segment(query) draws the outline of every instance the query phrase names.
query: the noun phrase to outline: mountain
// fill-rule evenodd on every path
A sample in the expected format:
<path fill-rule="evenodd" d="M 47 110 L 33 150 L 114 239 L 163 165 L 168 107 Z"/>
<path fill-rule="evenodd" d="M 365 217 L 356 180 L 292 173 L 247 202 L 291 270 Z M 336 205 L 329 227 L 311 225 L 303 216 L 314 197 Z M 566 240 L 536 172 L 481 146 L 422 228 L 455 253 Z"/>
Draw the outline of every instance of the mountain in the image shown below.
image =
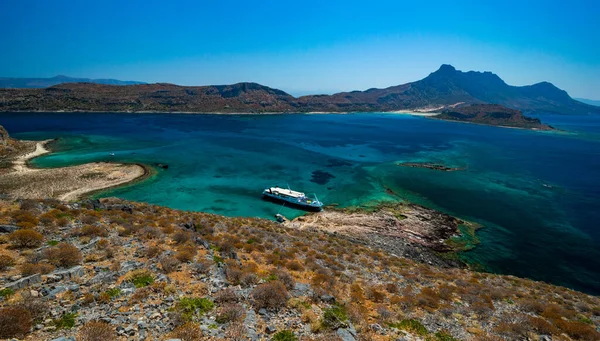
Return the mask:
<path fill-rule="evenodd" d="M 581 98 L 573 98 L 583 103 L 595 106 L 599 106 L 600 108 L 600 100 L 593 100 Z"/>
<path fill-rule="evenodd" d="M 125 85 L 146 84 L 142 82 L 132 81 L 123 81 L 112 79 L 101 79 L 79 78 L 75 78 L 62 75 L 60 75 L 50 78 L 4 78 L 0 77 L 0 88 L 44 88 L 63 83 L 91 83 L 113 85 Z"/>
<path fill-rule="evenodd" d="M 414 82 L 382 89 L 371 89 L 364 91 L 343 92 L 327 96 L 308 96 L 300 97 L 299 101 L 319 111 L 334 111 L 341 109 L 351 111 L 387 111 L 421 109 L 436 111 L 450 106 L 454 107 L 458 104 L 480 104 L 485 103 L 500 104 L 512 109 L 520 110 L 527 114 L 551 113 L 568 114 L 579 114 L 600 113 L 600 109 L 574 100 L 564 91 L 547 82 L 543 82 L 527 86 L 511 86 L 507 84 L 498 76 L 490 72 L 459 71 L 450 65 L 442 65 L 438 70 L 421 80 Z"/>
<path fill-rule="evenodd" d="M 119 86 L 84 83 L 65 83 L 42 89 L 0 89 L 0 111 L 115 111 L 212 112 L 327 112 L 420 110 L 435 111 L 473 104 L 497 104 L 529 114 L 549 113 L 570 114 L 600 114 L 600 108 L 574 100 L 564 91 L 547 82 L 521 87 L 507 85 L 501 78 L 490 72 L 462 72 L 449 65 L 442 65 L 440 69 L 419 81 L 382 89 L 369 89 L 365 91 L 344 92 L 331 95 L 311 95 L 296 98 L 282 91 L 254 83 L 243 83 L 215 86 L 180 86 L 162 83 Z"/>

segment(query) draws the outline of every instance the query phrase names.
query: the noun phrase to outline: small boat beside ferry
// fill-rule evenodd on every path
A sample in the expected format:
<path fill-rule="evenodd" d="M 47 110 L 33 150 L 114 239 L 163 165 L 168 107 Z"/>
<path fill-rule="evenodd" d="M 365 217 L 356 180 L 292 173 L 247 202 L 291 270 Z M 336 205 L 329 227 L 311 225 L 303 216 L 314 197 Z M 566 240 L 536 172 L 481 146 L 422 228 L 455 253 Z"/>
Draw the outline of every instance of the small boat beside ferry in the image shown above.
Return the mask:
<path fill-rule="evenodd" d="M 263 198 L 270 201 L 281 203 L 298 208 L 305 210 L 314 211 L 318 211 L 322 210 L 323 203 L 319 201 L 315 194 L 314 199 L 309 198 L 302 192 L 294 191 L 289 188 L 287 189 L 276 186 L 268 188 L 263 191 Z"/>

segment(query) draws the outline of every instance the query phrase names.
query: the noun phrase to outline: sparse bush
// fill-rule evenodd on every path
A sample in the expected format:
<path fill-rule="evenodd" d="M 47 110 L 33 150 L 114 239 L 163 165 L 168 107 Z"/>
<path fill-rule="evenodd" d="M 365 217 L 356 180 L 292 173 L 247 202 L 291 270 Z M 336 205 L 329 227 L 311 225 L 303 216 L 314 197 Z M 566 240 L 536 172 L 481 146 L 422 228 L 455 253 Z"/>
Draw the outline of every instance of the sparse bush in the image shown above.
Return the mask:
<path fill-rule="evenodd" d="M 169 334 L 169 338 L 178 339 L 182 341 L 202 341 L 202 331 L 200 327 L 196 324 L 191 322 L 188 322 L 184 324 L 177 327 Z"/>
<path fill-rule="evenodd" d="M 253 302 L 256 309 L 264 308 L 271 309 L 278 309 L 285 306 L 288 298 L 288 293 L 284 285 L 279 281 L 273 281 L 261 284 L 255 287 L 252 292 Z"/>
<path fill-rule="evenodd" d="M 383 290 L 378 286 L 374 285 L 367 287 L 367 296 L 371 301 L 379 303 L 383 302 L 385 298 L 385 294 Z"/>
<path fill-rule="evenodd" d="M 422 336 L 424 336 L 428 334 L 428 332 L 425 326 L 420 322 L 416 320 L 412 319 L 406 319 L 396 323 L 390 324 L 390 327 L 399 328 L 397 329 L 408 331 L 408 332 Z"/>
<path fill-rule="evenodd" d="M 299 261 L 295 260 L 291 260 L 286 263 L 286 268 L 287 268 L 292 271 L 304 271 L 304 267 Z"/>
<path fill-rule="evenodd" d="M 218 308 L 216 316 L 216 321 L 221 324 L 225 323 L 234 322 L 242 320 L 244 315 L 244 311 L 243 307 L 239 304 L 235 303 L 228 303 Z"/>
<path fill-rule="evenodd" d="M 180 262 L 192 262 L 197 252 L 195 246 L 189 244 L 185 244 L 187 245 L 180 246 L 175 256 Z"/>
<path fill-rule="evenodd" d="M 570 321 L 562 319 L 558 319 L 554 321 L 554 325 L 559 329 L 573 338 L 579 340 L 592 341 L 596 340 L 600 340 L 600 332 L 596 331 L 594 327 L 588 324 L 576 321 Z"/>
<path fill-rule="evenodd" d="M 29 248 L 38 247 L 42 244 L 43 240 L 43 235 L 35 230 L 29 229 L 20 229 L 15 231 L 8 235 L 9 240 L 15 247 L 20 248 Z"/>
<path fill-rule="evenodd" d="M 102 227 L 95 225 L 86 225 L 81 228 L 79 232 L 80 237 L 81 236 L 98 237 L 105 237 L 108 235 L 108 231 L 103 227 Z"/>
<path fill-rule="evenodd" d="M 55 247 L 49 248 L 44 250 L 44 254 L 50 263 L 58 267 L 69 267 L 77 265 L 81 263 L 82 259 L 82 255 L 78 248 L 71 244 L 67 243 L 61 243 Z"/>
<path fill-rule="evenodd" d="M 24 263 L 19 266 L 20 271 L 23 276 L 30 276 L 34 274 L 47 274 L 53 271 L 54 271 L 55 267 L 51 264 L 45 263 L 39 263 L 35 264 L 31 263 Z"/>
<path fill-rule="evenodd" d="M 274 334 L 272 340 L 275 341 L 296 341 L 297 339 L 295 335 L 292 331 L 288 330 L 283 330 Z"/>
<path fill-rule="evenodd" d="M 159 262 L 161 266 L 163 271 L 166 273 L 170 273 L 177 270 L 178 267 L 180 263 L 180 261 L 176 258 L 172 256 L 162 256 Z"/>
<path fill-rule="evenodd" d="M 83 224 L 94 224 L 98 222 L 99 221 L 99 217 L 95 214 L 91 213 L 92 214 L 86 214 L 81 217 L 80 220 Z"/>
<path fill-rule="evenodd" d="M 32 297 L 26 294 L 25 295 L 21 294 L 23 295 L 23 300 L 20 305 L 22 307 L 29 311 L 31 315 L 34 322 L 38 323 L 44 320 L 48 316 L 50 309 L 50 307 L 47 301 L 41 298 Z"/>
<path fill-rule="evenodd" d="M 161 230 L 156 227 L 151 226 L 147 226 L 147 227 L 142 228 L 139 233 L 140 237 L 144 239 L 156 239 L 161 238 L 162 234 Z"/>
<path fill-rule="evenodd" d="M 189 232 L 181 230 L 179 230 L 173 234 L 172 238 L 175 243 L 179 245 L 185 243 L 191 239 L 191 235 Z"/>
<path fill-rule="evenodd" d="M 7 269 L 7 268 L 15 265 L 15 262 L 13 258 L 8 255 L 6 255 L 2 254 L 1 256 L 0 254 L 0 271 L 3 271 Z"/>
<path fill-rule="evenodd" d="M 0 338 L 4 339 L 13 337 L 22 338 L 30 331 L 33 320 L 31 313 L 23 307 L 19 306 L 8 306 L 0 309 Z"/>
<path fill-rule="evenodd" d="M 118 339 L 115 331 L 111 325 L 105 322 L 96 320 L 92 320 L 84 324 L 80 329 L 78 335 L 78 340 L 83 341 L 112 341 Z"/>
<path fill-rule="evenodd" d="M 136 290 L 135 291 L 131 297 L 131 301 L 135 303 L 140 302 L 141 302 L 150 296 L 151 292 L 153 291 L 151 287 L 144 287 Z"/>
<path fill-rule="evenodd" d="M 293 290 L 295 286 L 295 281 L 291 275 L 286 271 L 282 269 L 277 269 L 274 274 L 278 280 L 282 282 L 288 291 L 289 290 Z"/>
<path fill-rule="evenodd" d="M 205 259 L 201 259 L 194 263 L 192 268 L 195 273 L 198 274 L 205 274 L 209 273 L 211 265 L 210 261 Z"/>
<path fill-rule="evenodd" d="M 233 289 L 229 288 L 225 288 L 217 292 L 214 296 L 214 300 L 215 302 L 220 304 L 225 303 L 230 303 L 237 302 L 239 298 L 238 297 Z"/>
<path fill-rule="evenodd" d="M 145 269 L 138 269 L 128 272 L 124 277 L 124 281 L 133 283 L 136 288 L 141 288 L 149 285 L 154 282 L 154 278 L 151 272 Z"/>
<path fill-rule="evenodd" d="M 161 254 L 162 253 L 162 249 L 160 247 L 156 246 L 149 246 L 145 251 L 145 256 L 150 259 L 154 258 Z"/>

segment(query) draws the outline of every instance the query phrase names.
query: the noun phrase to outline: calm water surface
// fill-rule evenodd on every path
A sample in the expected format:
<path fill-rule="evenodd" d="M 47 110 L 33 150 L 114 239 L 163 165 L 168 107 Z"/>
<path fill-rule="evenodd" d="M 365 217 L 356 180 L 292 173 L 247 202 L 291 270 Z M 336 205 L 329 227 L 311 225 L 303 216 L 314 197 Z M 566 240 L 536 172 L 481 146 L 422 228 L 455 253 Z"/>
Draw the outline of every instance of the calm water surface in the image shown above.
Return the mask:
<path fill-rule="evenodd" d="M 157 176 L 147 181 L 101 194 L 188 210 L 205 211 L 231 216 L 256 216 L 270 218 L 280 210 L 280 206 L 260 200 L 260 193 L 264 187 L 275 185 L 291 187 L 314 194 L 327 204 L 358 205 L 380 200 L 408 200 L 441 210 L 485 226 L 478 233 L 481 243 L 474 249 L 461 255 L 466 261 L 483 265 L 489 271 L 530 277 L 600 295 L 600 117 L 541 116 L 543 120 L 569 133 L 537 132 L 440 121 L 413 116 L 386 114 L 308 115 L 226 115 L 132 114 L 0 113 L 0 122 L 14 136 L 26 139 L 60 138 L 56 153 L 38 158 L 33 162 L 40 167 L 54 167 L 104 160 L 169 164 L 169 170 L 160 170 Z M 466 168 L 455 173 L 397 166 L 397 162 L 421 162 L 441 163 Z M 284 207 L 280 213 L 292 218 L 302 213 Z M 397 195 L 386 195 L 386 188 L 393 190 Z"/>

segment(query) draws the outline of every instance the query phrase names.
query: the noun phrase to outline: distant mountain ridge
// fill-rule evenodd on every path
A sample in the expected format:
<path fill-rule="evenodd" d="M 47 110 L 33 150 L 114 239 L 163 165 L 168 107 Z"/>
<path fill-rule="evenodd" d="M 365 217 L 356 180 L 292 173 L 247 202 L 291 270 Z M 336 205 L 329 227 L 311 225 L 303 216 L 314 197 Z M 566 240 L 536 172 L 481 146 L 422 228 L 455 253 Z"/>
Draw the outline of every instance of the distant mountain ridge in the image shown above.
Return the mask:
<path fill-rule="evenodd" d="M 600 108 L 574 100 L 564 91 L 547 82 L 543 82 L 527 86 L 512 86 L 507 84 L 498 76 L 490 72 L 459 71 L 450 65 L 444 65 L 420 81 L 379 89 L 374 88 L 363 91 L 344 92 L 331 95 L 314 95 L 294 97 L 285 92 L 255 83 L 242 83 L 214 86 L 179 86 L 165 83 L 119 86 L 84 83 L 65 83 L 42 89 L 0 89 L 0 111 L 113 111 L 137 112 L 150 111 L 173 112 L 249 112 L 253 113 L 270 112 L 330 112 L 422 110 L 440 112 L 445 109 L 476 104 L 497 104 L 529 114 L 549 113 L 568 114 L 600 114 Z"/>
<path fill-rule="evenodd" d="M 101 79 L 77 78 L 61 75 L 49 78 L 14 78 L 0 77 L 0 88 L 44 88 L 64 83 L 91 83 L 111 85 L 127 85 L 146 84 L 142 82 L 132 81 L 124 81 L 113 79 Z"/>
<path fill-rule="evenodd" d="M 581 98 L 574 98 L 574 99 L 583 103 L 595 106 L 599 106 L 600 108 L 600 100 L 593 100 Z"/>

